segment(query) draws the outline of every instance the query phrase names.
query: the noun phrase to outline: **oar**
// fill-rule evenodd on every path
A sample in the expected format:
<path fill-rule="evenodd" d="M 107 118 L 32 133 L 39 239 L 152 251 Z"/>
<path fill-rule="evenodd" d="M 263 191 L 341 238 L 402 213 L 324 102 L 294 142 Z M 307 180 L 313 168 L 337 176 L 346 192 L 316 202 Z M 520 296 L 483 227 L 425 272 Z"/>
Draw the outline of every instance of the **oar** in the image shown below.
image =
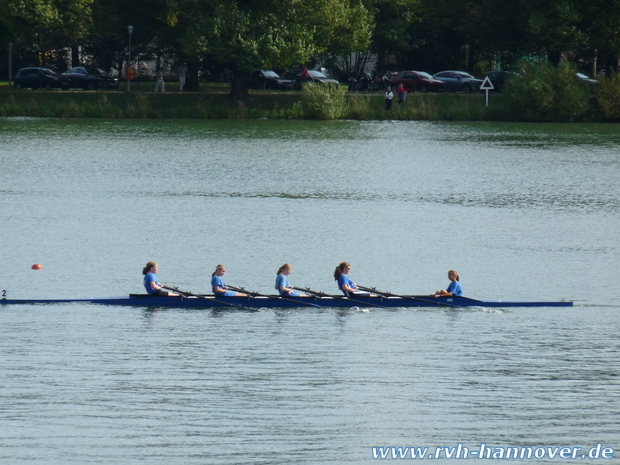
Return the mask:
<path fill-rule="evenodd" d="M 333 295 L 329 295 L 319 291 L 314 291 L 308 288 L 303 289 L 298 287 L 294 287 L 294 289 L 304 292 L 307 292 L 321 297 L 325 296 L 330 297 L 341 300 L 346 300 L 357 304 L 364 305 L 372 307 L 385 308 L 385 307 L 377 304 L 369 303 L 352 299 L 348 297 L 344 296 Z"/>
<path fill-rule="evenodd" d="M 201 295 L 195 294 L 189 291 L 182 291 L 175 287 L 171 287 L 163 285 L 162 288 L 177 292 L 185 296 L 191 296 L 215 302 L 223 305 L 243 309 L 247 309 L 244 306 L 211 298 Z"/>
<path fill-rule="evenodd" d="M 453 307 L 459 307 L 456 305 L 449 304 L 447 303 L 439 302 L 431 300 L 418 298 L 417 297 L 409 296 L 394 294 L 389 292 L 385 292 L 379 291 L 374 288 L 370 288 L 358 285 L 358 289 L 359 288 L 366 291 L 373 292 L 387 297 L 391 297 L 390 296 L 399 298 L 419 301 L 435 305 Z"/>
<path fill-rule="evenodd" d="M 238 292 L 246 293 L 253 296 L 258 296 L 272 298 L 277 298 L 286 301 L 303 304 L 306 305 L 321 308 L 321 306 L 313 303 L 300 301 L 279 296 L 275 295 L 267 295 L 259 293 L 255 291 L 248 291 L 242 288 L 238 288 L 233 286 L 228 285 L 228 288 L 234 290 Z"/>

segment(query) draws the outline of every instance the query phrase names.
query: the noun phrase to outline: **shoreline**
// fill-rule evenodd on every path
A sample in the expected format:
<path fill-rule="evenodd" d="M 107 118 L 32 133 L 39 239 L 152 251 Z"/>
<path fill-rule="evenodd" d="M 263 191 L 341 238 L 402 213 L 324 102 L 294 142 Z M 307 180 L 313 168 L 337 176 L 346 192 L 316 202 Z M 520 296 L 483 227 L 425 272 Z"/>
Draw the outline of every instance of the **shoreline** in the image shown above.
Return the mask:
<path fill-rule="evenodd" d="M 70 90 L 17 90 L 0 87 L 0 117 L 111 118 L 148 119 L 266 119 L 298 120 L 311 119 L 305 116 L 300 106 L 302 96 L 301 92 L 252 92 L 246 100 L 234 101 L 223 91 L 178 92 L 155 93 L 150 91 L 136 91 L 129 93 L 122 90 L 100 90 L 92 91 Z M 403 106 L 394 105 L 391 110 L 386 110 L 383 93 L 348 93 L 344 94 L 349 108 L 341 120 L 481 121 L 520 122 L 502 102 L 501 94 L 491 92 L 487 108 L 484 92 L 467 94 L 455 93 L 409 93 Z M 605 122 L 596 112 L 589 112 L 588 116 L 575 122 Z"/>

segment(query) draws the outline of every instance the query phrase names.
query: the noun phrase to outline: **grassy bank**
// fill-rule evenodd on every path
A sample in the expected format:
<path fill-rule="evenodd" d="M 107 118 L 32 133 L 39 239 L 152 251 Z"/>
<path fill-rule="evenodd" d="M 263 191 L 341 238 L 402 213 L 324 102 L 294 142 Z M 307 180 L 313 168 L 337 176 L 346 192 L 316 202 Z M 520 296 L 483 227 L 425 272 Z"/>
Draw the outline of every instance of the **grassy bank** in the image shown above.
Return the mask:
<path fill-rule="evenodd" d="M 208 119 L 231 118 L 260 118 L 264 117 L 287 118 L 288 110 L 299 97 L 295 95 L 253 95 L 247 102 L 239 103 L 231 101 L 226 94 L 210 93 L 125 93 L 121 92 L 43 91 L 15 91 L 0 93 L 0 116 L 19 116 L 80 118 L 84 117 L 105 118 L 197 118 Z"/>
<path fill-rule="evenodd" d="M 255 119 L 259 118 L 282 119 L 305 119 L 304 107 L 300 105 L 301 94 L 296 92 L 254 93 L 244 102 L 234 102 L 223 92 L 178 93 L 170 92 L 164 94 L 149 92 L 93 91 L 58 91 L 4 90 L 0 95 L 0 117 L 20 116 L 78 118 L 86 117 L 103 118 L 176 118 L 219 119 Z M 491 105 L 486 108 L 483 94 L 469 95 L 445 94 L 409 94 L 402 108 L 395 102 L 392 111 L 386 111 L 382 93 L 370 94 L 346 94 L 347 109 L 342 118 L 367 120 L 384 119 L 425 120 L 482 120 L 503 119 L 498 97 L 492 99 Z"/>

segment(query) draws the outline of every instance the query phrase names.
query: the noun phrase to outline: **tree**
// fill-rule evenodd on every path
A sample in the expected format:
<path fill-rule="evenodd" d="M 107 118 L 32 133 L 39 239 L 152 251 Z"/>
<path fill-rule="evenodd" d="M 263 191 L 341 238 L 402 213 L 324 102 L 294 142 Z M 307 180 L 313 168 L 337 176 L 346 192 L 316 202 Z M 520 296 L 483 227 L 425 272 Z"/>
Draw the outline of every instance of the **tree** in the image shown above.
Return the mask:
<path fill-rule="evenodd" d="M 527 28 L 539 53 L 545 53 L 549 61 L 555 65 L 558 65 L 567 52 L 573 52 L 582 48 L 586 42 L 586 36 L 580 27 L 581 15 L 578 0 L 523 0 L 525 9 L 529 12 L 529 16 Z"/>
<path fill-rule="evenodd" d="M 60 50 L 73 41 L 85 37 L 91 25 L 90 7 L 93 0 L 0 0 L 0 8 L 3 12 L 0 22 L 1 28 L 7 36 L 8 40 L 20 43 L 26 48 L 36 53 L 38 65 L 46 65 L 51 58 L 49 52 Z"/>
<path fill-rule="evenodd" d="M 121 0 L 94 0 L 93 9 L 94 24 L 86 44 L 87 49 L 95 58 L 98 65 L 107 70 L 112 64 L 121 72 L 123 63 L 127 61 L 128 43 L 128 26 L 133 26 L 132 41 L 132 57 L 153 57 L 158 58 L 162 49 L 174 47 L 169 37 L 170 28 L 166 21 L 167 3 L 163 0 L 135 0 L 128 2 Z"/>
<path fill-rule="evenodd" d="M 587 32 L 589 40 L 588 46 L 583 55 L 591 60 L 597 55 L 601 67 L 602 66 L 609 72 L 618 70 L 618 64 L 620 57 L 620 35 L 618 32 L 620 21 L 620 0 L 601 0 L 596 2 L 583 2 L 581 6 L 582 10 L 582 23 L 581 28 Z"/>
<path fill-rule="evenodd" d="M 342 53 L 365 49 L 369 43 L 372 19 L 359 0 L 214 0 L 202 3 L 194 0 L 169 1 L 168 23 L 181 32 L 179 36 L 184 52 L 195 57 L 208 53 L 216 60 L 228 64 L 233 73 L 231 97 L 244 99 L 247 95 L 247 77 L 252 70 L 290 67 L 295 63 L 305 63 L 314 55 L 322 53 L 332 47 Z"/>
<path fill-rule="evenodd" d="M 389 69 L 393 58 L 402 63 L 405 56 L 409 55 L 414 46 L 414 35 L 413 30 L 417 28 L 421 19 L 420 14 L 420 0 L 374 0 L 369 3 L 368 7 L 375 17 L 376 26 L 373 33 L 371 50 L 377 54 L 379 65 L 379 72 Z"/>

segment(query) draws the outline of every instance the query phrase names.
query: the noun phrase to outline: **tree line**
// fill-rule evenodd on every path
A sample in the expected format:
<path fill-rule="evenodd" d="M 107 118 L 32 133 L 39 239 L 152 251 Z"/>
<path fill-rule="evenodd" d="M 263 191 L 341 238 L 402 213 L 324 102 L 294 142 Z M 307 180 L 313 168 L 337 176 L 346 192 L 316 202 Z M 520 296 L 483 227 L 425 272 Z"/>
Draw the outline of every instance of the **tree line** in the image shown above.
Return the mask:
<path fill-rule="evenodd" d="M 301 64 L 327 63 L 330 70 L 342 80 L 363 70 L 372 55 L 377 58 L 375 72 L 381 74 L 386 70 L 412 69 L 435 72 L 447 69 L 459 69 L 478 74 L 494 69 L 511 69 L 520 59 L 544 60 L 554 64 L 567 60 L 588 73 L 598 69 L 617 71 L 620 54 L 620 0 L 247 0 L 38 0 L 0 0 L 0 50 L 11 56 L 13 73 L 22 66 L 47 66 L 61 71 L 86 61 L 105 69 L 123 69 L 128 53 L 128 26 L 132 26 L 132 56 L 145 60 L 187 62 L 190 73 L 190 83 L 197 85 L 199 74 L 207 72 L 213 81 L 229 75 L 233 94 L 244 94 L 248 73 L 255 69 L 283 70 Z M 0 60 L 0 70 L 7 76 L 8 60 Z"/>

